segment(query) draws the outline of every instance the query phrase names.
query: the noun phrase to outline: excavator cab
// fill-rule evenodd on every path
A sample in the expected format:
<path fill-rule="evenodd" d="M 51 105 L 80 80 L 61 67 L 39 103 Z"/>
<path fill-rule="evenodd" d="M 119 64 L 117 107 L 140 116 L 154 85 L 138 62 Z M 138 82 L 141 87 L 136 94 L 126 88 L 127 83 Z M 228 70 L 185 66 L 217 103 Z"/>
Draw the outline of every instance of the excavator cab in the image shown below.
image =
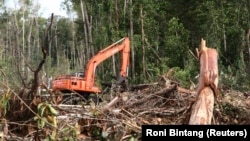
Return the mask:
<path fill-rule="evenodd" d="M 83 79 L 84 75 L 84 72 L 76 72 L 72 74 L 72 77 L 82 77 Z"/>

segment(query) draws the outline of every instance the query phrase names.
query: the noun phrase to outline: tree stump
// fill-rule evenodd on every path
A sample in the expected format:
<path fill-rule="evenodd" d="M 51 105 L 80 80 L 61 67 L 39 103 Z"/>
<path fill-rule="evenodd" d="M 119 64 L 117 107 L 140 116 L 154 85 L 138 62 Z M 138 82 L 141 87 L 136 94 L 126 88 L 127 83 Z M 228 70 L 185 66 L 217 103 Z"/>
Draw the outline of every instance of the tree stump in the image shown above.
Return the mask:
<path fill-rule="evenodd" d="M 218 77 L 219 79 L 218 72 L 218 53 L 216 49 L 212 48 L 207 48 L 206 45 L 206 41 L 202 39 L 201 42 L 200 50 L 198 51 L 197 52 L 199 58 L 200 64 L 200 73 L 198 87 L 196 93 L 197 91 L 197 96 L 196 100 L 192 106 L 191 111 L 191 115 L 189 120 L 189 124 L 201 125 L 210 124 L 211 124 L 213 113 L 214 103 L 214 99 L 217 98 L 218 94 L 217 88 L 218 84 Z"/>

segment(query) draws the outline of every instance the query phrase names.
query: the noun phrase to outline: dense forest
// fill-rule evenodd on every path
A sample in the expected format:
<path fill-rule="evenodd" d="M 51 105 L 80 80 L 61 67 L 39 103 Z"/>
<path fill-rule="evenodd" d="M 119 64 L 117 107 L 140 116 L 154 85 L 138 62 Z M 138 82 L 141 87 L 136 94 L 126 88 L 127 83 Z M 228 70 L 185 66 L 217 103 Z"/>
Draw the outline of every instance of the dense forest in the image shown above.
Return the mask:
<path fill-rule="evenodd" d="M 52 12 L 50 17 L 43 17 L 38 13 L 40 6 L 30 0 L 17 0 L 15 9 L 6 7 L 6 0 L 2 0 L 0 4 L 0 83 L 1 91 L 0 100 L 0 122 L 3 129 L 0 133 L 13 139 L 14 132 L 18 135 L 14 137 L 20 140 L 31 138 L 38 141 L 42 138 L 53 140 L 72 140 L 93 137 L 102 140 L 125 140 L 140 139 L 141 125 L 146 124 L 182 124 L 188 116 L 190 104 L 194 101 L 195 89 L 199 80 L 199 57 L 196 53 L 202 39 L 206 40 L 207 47 L 216 49 L 218 56 L 219 79 L 218 88 L 223 94 L 223 100 L 222 104 L 215 103 L 215 108 L 209 111 L 213 114 L 213 124 L 250 124 L 249 108 L 243 108 L 250 106 L 250 16 L 250 0 L 188 0 L 136 0 L 64 0 L 60 7 L 67 11 L 68 16 L 64 17 Z M 124 37 L 129 37 L 130 43 L 129 85 L 134 86 L 143 86 L 143 90 L 119 93 L 115 90 L 104 96 L 104 102 L 99 105 L 95 103 L 81 103 L 77 105 L 58 105 L 52 98 L 62 96 L 49 90 L 51 82 L 56 76 L 84 71 L 88 62 L 95 54 Z M 121 62 L 121 54 L 117 53 L 100 64 L 95 71 L 97 83 L 113 81 L 113 76 L 118 74 Z M 42 99 L 38 93 L 38 88 L 41 86 L 45 87 L 51 99 Z M 170 85 L 162 87 L 159 86 L 162 76 L 169 76 Z M 70 115 L 81 115 L 77 120 Z M 23 139 L 19 137 L 22 133 Z"/>
<path fill-rule="evenodd" d="M 175 71 L 174 77 L 185 87 L 189 87 L 192 82 L 197 83 L 198 66 L 198 62 L 195 56 L 195 48 L 199 48 L 199 43 L 202 38 L 206 40 L 209 47 L 216 48 L 219 53 L 219 65 L 220 81 L 224 86 L 236 89 L 249 89 L 250 55 L 250 0 L 231 1 L 223 0 L 224 1 L 212 0 L 205 1 L 197 0 L 184 1 L 182 0 L 169 0 L 160 2 L 152 0 L 142 0 L 138 1 L 126 0 L 122 1 L 116 0 L 86 0 L 82 1 L 78 0 L 66 0 L 61 5 L 68 13 L 69 17 L 64 17 L 56 16 L 53 21 L 52 28 L 47 39 L 46 45 L 47 57 L 45 65 L 40 75 L 44 77 L 54 77 L 60 74 L 71 73 L 77 71 L 84 71 L 85 66 L 90 58 L 100 50 L 123 37 L 128 36 L 131 42 L 130 84 L 150 82 L 157 80 L 159 76 L 164 74 L 172 67 Z M 42 39 L 46 28 L 50 21 L 50 17 L 45 18 L 38 15 L 39 5 L 35 5 L 31 0 L 21 0 L 17 3 L 20 7 L 16 9 L 10 9 L 6 7 L 4 1 L 1 2 L 1 12 L 0 16 L 1 24 L 0 28 L 1 34 L 1 73 L 0 77 L 3 82 L 11 86 L 17 86 L 24 85 L 22 80 L 29 82 L 31 78 L 32 67 L 36 66 L 42 57 L 41 49 Z M 98 66 L 98 80 L 109 80 L 111 75 L 115 75 L 119 69 L 120 58 L 118 54 L 104 62 Z"/>

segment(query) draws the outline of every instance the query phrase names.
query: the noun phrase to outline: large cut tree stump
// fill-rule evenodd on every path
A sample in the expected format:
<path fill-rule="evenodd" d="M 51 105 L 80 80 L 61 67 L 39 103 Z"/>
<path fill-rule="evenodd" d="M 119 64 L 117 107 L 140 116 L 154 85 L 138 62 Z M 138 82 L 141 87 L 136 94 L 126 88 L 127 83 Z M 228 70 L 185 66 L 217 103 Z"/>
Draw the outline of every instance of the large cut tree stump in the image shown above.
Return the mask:
<path fill-rule="evenodd" d="M 214 99 L 217 98 L 218 94 L 217 89 L 219 76 L 218 75 L 218 53 L 216 49 L 212 48 L 207 48 L 206 45 L 206 41 L 202 39 L 201 42 L 200 49 L 197 53 L 199 57 L 200 65 L 200 73 L 198 87 L 196 93 L 197 91 L 197 96 L 196 100 L 192 106 L 191 111 L 191 115 L 189 120 L 189 124 L 194 124 L 198 125 L 211 124 L 213 113 L 214 103 Z"/>

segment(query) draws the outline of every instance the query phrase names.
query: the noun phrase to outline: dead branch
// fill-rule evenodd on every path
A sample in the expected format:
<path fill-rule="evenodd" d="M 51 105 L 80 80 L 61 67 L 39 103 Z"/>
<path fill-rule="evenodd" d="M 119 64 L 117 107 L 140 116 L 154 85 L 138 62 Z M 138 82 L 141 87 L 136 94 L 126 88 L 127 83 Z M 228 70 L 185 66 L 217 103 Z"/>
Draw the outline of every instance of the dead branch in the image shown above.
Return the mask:
<path fill-rule="evenodd" d="M 143 84 L 139 84 L 130 86 L 130 90 L 133 91 L 137 90 L 141 90 L 154 86 L 152 85 L 156 85 L 159 83 L 155 82 L 157 83 Z"/>
<path fill-rule="evenodd" d="M 33 99 L 36 94 L 38 90 L 39 84 L 39 73 L 42 68 L 42 67 L 45 62 L 47 56 L 46 51 L 46 45 L 48 44 L 46 44 L 48 41 L 48 33 L 51 29 L 51 28 L 53 21 L 53 12 L 51 15 L 51 21 L 48 27 L 45 32 L 43 39 L 41 49 L 42 47 L 43 58 L 40 62 L 37 68 L 33 71 L 34 73 L 34 78 L 32 82 L 31 88 L 28 94 L 28 97 L 32 99 Z"/>
<path fill-rule="evenodd" d="M 107 104 L 103 107 L 102 112 L 106 112 L 108 110 L 114 105 L 118 102 L 119 102 L 120 98 L 120 96 L 117 96 L 113 99 Z"/>
<path fill-rule="evenodd" d="M 189 48 L 189 53 L 196 59 L 198 60 L 198 58 L 197 55 L 198 57 L 197 53 L 197 49 L 196 52 L 196 56 Z"/>
<path fill-rule="evenodd" d="M 177 89 L 177 85 L 171 85 L 171 86 L 158 91 L 152 94 L 154 95 L 158 95 L 159 96 L 160 95 L 171 94 L 169 93 Z"/>
<path fill-rule="evenodd" d="M 180 93 L 192 94 L 196 93 L 194 91 L 180 87 L 177 87 L 177 91 Z"/>

